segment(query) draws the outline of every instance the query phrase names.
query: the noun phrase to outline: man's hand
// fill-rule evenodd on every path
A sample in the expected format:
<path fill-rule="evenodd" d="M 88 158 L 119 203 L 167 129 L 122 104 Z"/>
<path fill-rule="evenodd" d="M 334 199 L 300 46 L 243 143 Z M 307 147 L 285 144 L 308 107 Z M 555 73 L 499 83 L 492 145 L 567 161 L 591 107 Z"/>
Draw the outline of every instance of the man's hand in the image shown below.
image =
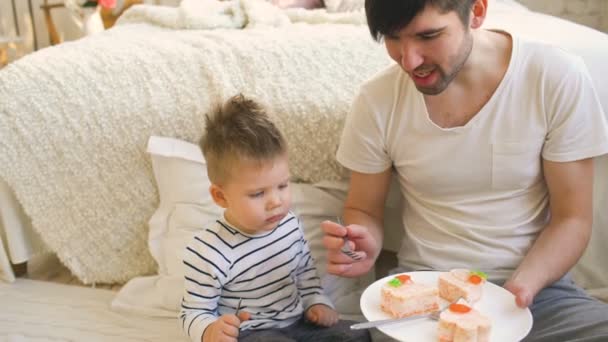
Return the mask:
<path fill-rule="evenodd" d="M 531 305 L 535 296 L 538 292 L 531 289 L 527 287 L 523 284 L 520 284 L 515 280 L 510 279 L 505 283 L 503 287 L 509 291 L 515 296 L 515 300 L 518 307 L 522 308 L 526 308 Z"/>
<path fill-rule="evenodd" d="M 305 314 L 307 320 L 320 326 L 329 327 L 335 325 L 338 321 L 338 313 L 333 309 L 323 304 L 315 304 L 308 308 Z"/>
<path fill-rule="evenodd" d="M 583 253 L 590 238 L 593 214 L 592 210 L 593 168 L 593 159 L 585 159 L 571 162 L 554 162 L 543 160 L 543 170 L 550 196 L 549 200 L 551 216 L 548 224 L 542 230 L 518 267 L 503 286 L 516 296 L 516 302 L 519 307 L 525 308 L 532 304 L 534 297 L 544 288 L 564 276 L 579 259 Z"/>
<path fill-rule="evenodd" d="M 320 224 L 325 234 L 323 239 L 323 243 L 327 250 L 328 261 L 327 272 L 335 275 L 347 277 L 357 277 L 365 274 L 371 270 L 375 262 L 375 257 L 379 254 L 380 248 L 377 244 L 376 240 L 369 232 L 367 228 L 359 225 L 347 225 L 346 227 L 334 222 L 328 221 L 324 221 Z M 356 252 L 360 260 L 356 260 L 344 254 L 341 250 L 344 245 L 344 237 L 347 236 L 352 250 Z"/>
<path fill-rule="evenodd" d="M 239 334 L 239 329 L 241 322 L 250 319 L 250 314 L 246 312 L 240 312 L 237 316 L 232 314 L 220 316 L 217 320 L 208 326 L 205 330 L 202 338 L 202 342 L 237 342 Z"/>

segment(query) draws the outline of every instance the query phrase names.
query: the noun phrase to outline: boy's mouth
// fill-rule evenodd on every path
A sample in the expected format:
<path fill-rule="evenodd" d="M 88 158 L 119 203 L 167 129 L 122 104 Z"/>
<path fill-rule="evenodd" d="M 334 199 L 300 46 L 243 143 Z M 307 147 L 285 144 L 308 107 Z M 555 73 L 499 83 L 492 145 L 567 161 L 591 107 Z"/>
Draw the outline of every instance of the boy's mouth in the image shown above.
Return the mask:
<path fill-rule="evenodd" d="M 282 214 L 278 214 L 280 215 L 275 215 L 267 219 L 266 218 L 266 222 L 270 223 L 274 223 L 279 221 L 285 216 Z"/>

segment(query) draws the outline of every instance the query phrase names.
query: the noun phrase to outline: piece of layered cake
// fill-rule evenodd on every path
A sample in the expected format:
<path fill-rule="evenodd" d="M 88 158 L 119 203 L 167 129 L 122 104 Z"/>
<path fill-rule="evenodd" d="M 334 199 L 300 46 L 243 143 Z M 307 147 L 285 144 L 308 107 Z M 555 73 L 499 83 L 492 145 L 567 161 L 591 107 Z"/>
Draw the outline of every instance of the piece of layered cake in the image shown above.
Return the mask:
<path fill-rule="evenodd" d="M 437 287 L 430 285 L 415 283 L 408 274 L 403 274 L 394 277 L 382 286 L 381 291 L 381 307 L 383 311 L 394 317 L 399 318 L 422 314 L 430 313 L 439 310 L 438 297 L 438 292 Z"/>
<path fill-rule="evenodd" d="M 461 298 L 465 299 L 469 303 L 473 303 L 477 301 L 481 298 L 483 285 L 486 281 L 487 277 L 486 274 L 480 271 L 472 271 L 465 269 L 455 269 L 448 272 L 444 272 L 439 275 L 438 284 L 439 296 L 449 302 L 454 302 Z"/>
<path fill-rule="evenodd" d="M 466 304 L 456 303 L 450 305 L 447 309 L 441 312 L 438 324 L 438 336 L 440 342 L 485 342 L 490 340 L 491 320 Z"/>

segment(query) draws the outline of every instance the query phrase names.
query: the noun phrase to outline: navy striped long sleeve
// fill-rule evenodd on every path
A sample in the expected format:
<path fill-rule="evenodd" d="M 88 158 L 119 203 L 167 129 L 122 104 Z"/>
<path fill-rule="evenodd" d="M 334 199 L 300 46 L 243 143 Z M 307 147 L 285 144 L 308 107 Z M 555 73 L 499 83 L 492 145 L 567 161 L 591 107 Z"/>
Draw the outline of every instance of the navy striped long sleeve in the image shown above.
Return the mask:
<path fill-rule="evenodd" d="M 230 226 L 223 218 L 217 221 L 215 225 L 198 233 L 187 247 L 184 256 L 185 273 L 184 294 L 181 307 L 180 318 L 183 329 L 193 341 L 200 342 L 205 329 L 221 315 L 234 313 L 238 302 L 242 297 L 241 310 L 251 313 L 251 319 L 242 323 L 241 329 L 261 329 L 286 327 L 299 319 L 307 308 L 314 304 L 323 304 L 333 307 L 329 299 L 325 296 L 307 243 L 303 235 L 298 219 L 290 212 L 273 231 L 259 235 L 251 235 L 245 234 Z"/>

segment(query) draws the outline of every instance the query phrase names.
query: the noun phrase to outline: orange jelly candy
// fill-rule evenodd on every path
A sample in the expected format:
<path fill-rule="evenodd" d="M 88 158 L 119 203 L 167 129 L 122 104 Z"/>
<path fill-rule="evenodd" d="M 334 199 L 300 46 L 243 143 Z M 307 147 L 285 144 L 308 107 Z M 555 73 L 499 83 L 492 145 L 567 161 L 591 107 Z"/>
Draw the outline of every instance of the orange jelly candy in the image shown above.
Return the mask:
<path fill-rule="evenodd" d="M 407 282 L 411 281 L 411 277 L 408 275 L 404 275 L 406 274 L 402 275 L 396 276 L 397 280 L 398 278 L 400 282 L 403 284 Z"/>
<path fill-rule="evenodd" d="M 458 313 L 467 313 L 472 309 L 468 306 L 463 304 L 459 304 L 455 303 L 449 306 L 450 311 Z"/>
<path fill-rule="evenodd" d="M 469 282 L 473 284 L 480 284 L 482 282 L 482 278 L 480 276 L 476 275 L 471 275 L 468 279 Z"/>

